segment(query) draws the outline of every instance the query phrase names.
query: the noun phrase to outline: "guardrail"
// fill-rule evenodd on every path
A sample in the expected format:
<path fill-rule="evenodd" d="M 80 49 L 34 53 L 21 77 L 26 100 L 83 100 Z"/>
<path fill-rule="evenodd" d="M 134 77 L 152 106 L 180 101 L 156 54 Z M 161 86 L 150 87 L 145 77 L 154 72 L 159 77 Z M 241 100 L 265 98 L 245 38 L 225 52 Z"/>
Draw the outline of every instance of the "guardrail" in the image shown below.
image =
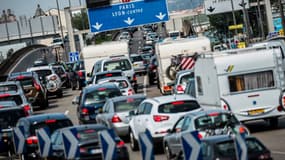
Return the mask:
<path fill-rule="evenodd" d="M 38 45 L 34 45 L 28 46 L 19 50 L 14 53 L 9 57 L 3 61 L 2 62 L 0 65 L 0 76 L 4 76 L 8 74 L 9 70 L 14 66 L 14 62 L 15 63 L 23 56 L 27 53 L 35 49 L 45 47 L 47 46 L 43 45 L 37 44 Z"/>

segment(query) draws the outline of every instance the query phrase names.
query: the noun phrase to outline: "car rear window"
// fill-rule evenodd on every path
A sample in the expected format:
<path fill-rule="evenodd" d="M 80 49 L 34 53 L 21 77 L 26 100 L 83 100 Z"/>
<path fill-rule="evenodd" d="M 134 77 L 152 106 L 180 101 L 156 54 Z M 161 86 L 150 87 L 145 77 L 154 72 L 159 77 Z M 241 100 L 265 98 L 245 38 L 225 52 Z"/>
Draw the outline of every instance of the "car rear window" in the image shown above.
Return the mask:
<path fill-rule="evenodd" d="M 180 80 L 179 84 L 185 84 L 186 85 L 187 84 L 189 80 L 194 79 L 194 72 L 191 73 L 186 75 L 183 75 Z"/>
<path fill-rule="evenodd" d="M 200 105 L 195 101 L 176 101 L 174 102 L 168 103 L 160 105 L 158 108 L 158 113 L 176 113 L 185 112 L 193 110 L 200 108 Z"/>
<path fill-rule="evenodd" d="M 108 61 L 104 63 L 104 67 L 103 69 L 104 71 L 119 70 L 125 71 L 127 70 L 131 70 L 132 68 L 130 63 L 128 59 L 117 59 L 119 60 L 114 60 Z"/>
<path fill-rule="evenodd" d="M 30 128 L 30 133 L 31 135 L 35 135 L 35 131 L 38 129 L 47 127 L 48 129 L 49 127 L 50 133 L 52 133 L 56 130 L 60 128 L 62 128 L 66 127 L 71 126 L 73 125 L 71 121 L 68 119 L 56 120 L 58 119 L 49 119 L 51 120 L 47 120 L 43 122 L 37 123 L 36 122 L 32 124 L 32 126 Z"/>
<path fill-rule="evenodd" d="M 14 91 L 18 92 L 17 91 L 18 89 L 17 85 L 4 85 L 0 86 L 0 92 Z"/>
<path fill-rule="evenodd" d="M 98 103 L 103 102 L 107 99 L 105 98 L 112 98 L 117 96 L 121 96 L 122 95 L 119 89 L 117 88 L 107 88 L 109 89 L 103 88 L 99 88 L 99 89 L 92 92 L 90 92 L 86 94 L 84 104 L 87 105 L 91 105 L 95 103 Z"/>
<path fill-rule="evenodd" d="M 2 110 L 0 110 L 0 127 L 1 129 L 5 129 L 16 126 L 16 124 L 18 120 L 19 119 L 26 116 L 25 111 L 20 107 L 13 107 L 13 108 Z"/>
<path fill-rule="evenodd" d="M 207 115 L 204 115 L 195 119 L 195 128 L 199 130 L 201 130 L 209 128 L 224 128 L 227 124 L 227 126 L 231 126 L 239 124 L 239 122 L 236 118 L 236 117 L 228 113 L 211 113 Z"/>
<path fill-rule="evenodd" d="M 139 105 L 145 98 L 128 98 L 128 99 L 120 101 L 115 102 L 114 105 L 115 112 L 120 112 L 129 111 L 134 109 L 138 107 Z"/>
<path fill-rule="evenodd" d="M 0 95 L 0 101 L 14 101 L 17 105 L 21 105 L 23 103 L 22 99 L 20 95 L 12 95 L 10 96 L 5 96 L 1 97 Z"/>
<path fill-rule="evenodd" d="M 122 76 L 122 72 L 115 72 L 113 73 L 109 73 L 96 75 L 96 82 L 95 83 L 99 82 L 97 81 L 99 80 L 110 77 Z"/>
<path fill-rule="evenodd" d="M 95 140 L 98 139 L 98 132 L 107 129 L 105 128 L 100 128 L 96 129 L 92 128 L 88 128 L 90 129 L 80 130 L 77 132 L 77 137 L 79 141 L 79 142 L 91 140 Z"/>
<path fill-rule="evenodd" d="M 23 87 L 28 86 L 33 86 L 33 79 L 31 78 L 27 78 L 20 80 L 20 82 Z"/>
<path fill-rule="evenodd" d="M 143 60 L 142 56 L 131 56 L 130 58 L 132 62 L 136 62 L 143 61 Z"/>
<path fill-rule="evenodd" d="M 38 76 L 42 78 L 43 79 L 45 79 L 45 77 L 52 74 L 52 71 L 50 70 L 38 70 L 34 71 L 38 74 Z"/>

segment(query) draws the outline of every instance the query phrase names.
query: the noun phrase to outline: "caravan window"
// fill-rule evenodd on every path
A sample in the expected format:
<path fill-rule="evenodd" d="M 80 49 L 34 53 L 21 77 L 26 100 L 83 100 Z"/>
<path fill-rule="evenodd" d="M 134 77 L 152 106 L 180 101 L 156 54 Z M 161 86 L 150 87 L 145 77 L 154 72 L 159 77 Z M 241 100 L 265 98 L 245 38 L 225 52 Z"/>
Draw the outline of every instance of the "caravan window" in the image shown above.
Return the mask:
<path fill-rule="evenodd" d="M 260 72 L 245 74 L 237 75 L 228 77 L 230 89 L 230 92 L 237 92 L 244 91 L 253 90 L 257 89 L 274 87 L 275 83 L 274 85 L 273 71 L 262 71 L 264 72 Z"/>

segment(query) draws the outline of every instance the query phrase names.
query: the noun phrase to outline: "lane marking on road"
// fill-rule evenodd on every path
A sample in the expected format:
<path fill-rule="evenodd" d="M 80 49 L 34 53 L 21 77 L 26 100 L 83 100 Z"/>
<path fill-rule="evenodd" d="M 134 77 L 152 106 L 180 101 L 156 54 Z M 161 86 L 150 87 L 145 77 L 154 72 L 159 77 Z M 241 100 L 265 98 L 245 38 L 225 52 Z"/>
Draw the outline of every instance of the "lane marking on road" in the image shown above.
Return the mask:
<path fill-rule="evenodd" d="M 69 114 L 69 110 L 66 110 L 64 114 L 67 115 Z"/>
<path fill-rule="evenodd" d="M 275 151 L 271 151 L 271 153 L 276 154 L 278 154 L 285 155 L 285 152 Z"/>
<path fill-rule="evenodd" d="M 147 85 L 147 76 L 145 74 L 144 79 L 144 86 L 143 91 L 145 96 L 147 96 L 147 87 L 146 89 Z"/>
<path fill-rule="evenodd" d="M 41 48 L 37 49 L 36 49 L 29 52 L 20 59 L 16 64 L 16 65 L 13 66 L 13 67 L 9 72 L 10 75 L 15 69 L 23 60 L 24 59 L 32 53 L 33 53 L 41 49 Z"/>

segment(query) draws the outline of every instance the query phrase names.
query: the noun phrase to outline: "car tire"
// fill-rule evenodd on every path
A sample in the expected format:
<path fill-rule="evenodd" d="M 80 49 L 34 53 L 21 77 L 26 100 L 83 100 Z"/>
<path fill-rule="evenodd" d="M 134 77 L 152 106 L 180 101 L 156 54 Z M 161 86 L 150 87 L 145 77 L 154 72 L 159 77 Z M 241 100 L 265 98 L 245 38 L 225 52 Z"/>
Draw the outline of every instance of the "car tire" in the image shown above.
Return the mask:
<path fill-rule="evenodd" d="M 164 149 L 165 155 L 166 153 L 166 158 L 167 160 L 171 160 L 173 157 L 173 156 L 170 149 L 169 148 L 168 144 L 165 144 Z"/>
<path fill-rule="evenodd" d="M 134 151 L 138 151 L 139 147 L 138 149 L 138 143 L 134 136 L 133 132 L 131 131 L 129 132 L 130 142 L 130 146 L 133 152 Z"/>

